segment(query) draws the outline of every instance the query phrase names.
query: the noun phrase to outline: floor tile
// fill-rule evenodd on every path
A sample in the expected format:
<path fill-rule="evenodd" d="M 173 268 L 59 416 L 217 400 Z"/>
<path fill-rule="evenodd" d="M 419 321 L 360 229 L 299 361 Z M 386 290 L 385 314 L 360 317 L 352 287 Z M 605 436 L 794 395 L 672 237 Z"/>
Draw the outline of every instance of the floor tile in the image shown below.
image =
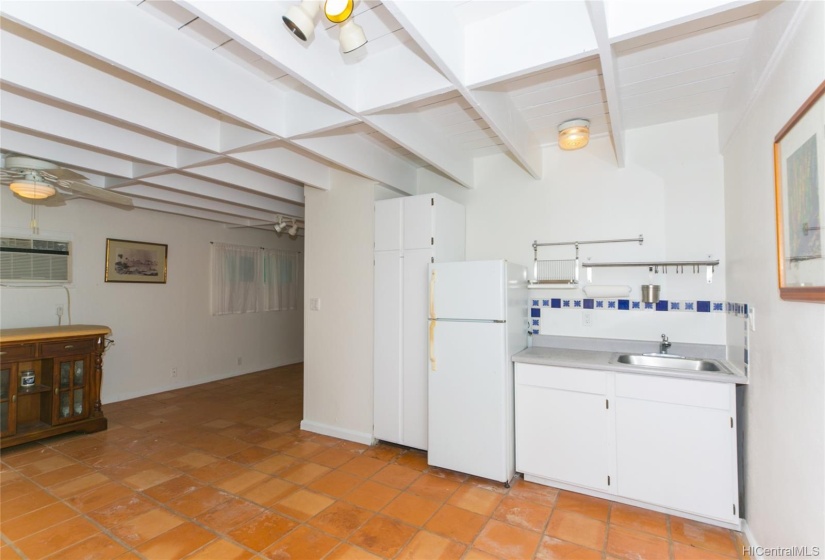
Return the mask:
<path fill-rule="evenodd" d="M 414 528 L 390 518 L 378 515 L 368 521 L 349 538 L 349 542 L 365 549 L 381 557 L 394 557 L 407 543 L 416 532 Z"/>
<path fill-rule="evenodd" d="M 278 541 L 271 547 L 263 551 L 263 556 L 274 560 L 301 559 L 310 559 L 321 558 L 338 545 L 339 541 L 316 529 L 304 525 L 299 527 Z"/>
<path fill-rule="evenodd" d="M 336 448 L 330 448 L 312 456 L 312 462 L 331 468 L 337 468 L 357 456 L 352 452 L 344 449 Z"/>
<path fill-rule="evenodd" d="M 466 548 L 465 546 L 435 534 L 425 531 L 419 531 L 402 551 L 398 557 L 398 560 L 419 560 L 423 559 L 434 560 L 457 560 L 461 558 Z"/>
<path fill-rule="evenodd" d="M 314 516 L 334 502 L 331 498 L 308 490 L 303 489 L 295 492 L 282 499 L 272 506 L 275 509 L 292 517 L 302 520 L 306 520 Z"/>
<path fill-rule="evenodd" d="M 457 540 L 463 543 L 471 543 L 488 521 L 487 517 L 448 504 L 441 507 L 437 513 L 425 524 L 425 528 L 446 537 Z"/>
<path fill-rule="evenodd" d="M 18 470 L 22 474 L 28 477 L 32 477 L 46 473 L 68 466 L 74 465 L 75 461 L 60 455 L 56 455 L 43 458 L 39 460 L 20 466 Z"/>
<path fill-rule="evenodd" d="M 543 536 L 538 551 L 534 558 L 537 560 L 601 560 L 603 556 L 601 552 L 547 536 Z"/>
<path fill-rule="evenodd" d="M 199 549 L 216 538 L 213 533 L 194 524 L 187 522 L 159 535 L 139 546 L 136 551 L 149 559 L 176 560 L 182 558 Z"/>
<path fill-rule="evenodd" d="M 261 447 L 252 446 L 232 454 L 226 457 L 229 460 L 237 462 L 244 465 L 249 465 L 263 460 L 273 455 L 273 450 Z"/>
<path fill-rule="evenodd" d="M 261 551 L 270 546 L 298 525 L 298 523 L 274 512 L 267 511 L 240 525 L 228 533 L 231 538 L 243 545 L 256 551 Z"/>
<path fill-rule="evenodd" d="M 364 478 L 369 478 L 387 465 L 386 461 L 364 456 L 357 456 L 357 457 L 342 465 L 339 469 L 340 471 Z"/>
<path fill-rule="evenodd" d="M 80 463 L 71 465 L 33 477 L 33 481 L 42 486 L 51 488 L 55 486 L 77 478 L 95 473 L 95 469 Z"/>
<path fill-rule="evenodd" d="M 307 462 L 305 463 L 297 463 L 283 470 L 278 476 L 295 484 L 302 485 L 306 485 L 313 481 L 330 472 L 331 468 L 314 463 Z"/>
<path fill-rule="evenodd" d="M 309 485 L 310 489 L 339 498 L 347 494 L 363 482 L 361 478 L 336 470 L 323 476 Z"/>
<path fill-rule="evenodd" d="M 47 558 L 50 560 L 110 560 L 120 557 L 127 552 L 127 549 L 109 537 L 101 533 L 99 533 L 93 536 L 55 553 Z"/>
<path fill-rule="evenodd" d="M 561 491 L 555 505 L 556 509 L 559 509 L 588 516 L 601 521 L 607 521 L 611 502 L 601 499 L 577 493 L 565 491 Z"/>
<path fill-rule="evenodd" d="M 552 511 L 550 507 L 542 505 L 519 498 L 509 496 L 505 496 L 494 512 L 493 517 L 498 520 L 523 528 L 539 532 L 543 532 Z"/>
<path fill-rule="evenodd" d="M 80 517 L 75 517 L 53 526 L 49 529 L 21 539 L 14 544 L 30 559 L 38 559 L 65 549 L 99 533 L 98 529 L 90 522 Z"/>
<path fill-rule="evenodd" d="M 674 560 L 729 560 L 732 558 L 736 558 L 736 556 L 724 555 L 719 554 L 706 549 L 696 547 L 686 544 L 678 542 L 673 542 L 673 556 Z"/>
<path fill-rule="evenodd" d="M 468 550 L 464 557 L 464 560 L 502 560 L 497 557 L 487 553 L 475 548 L 470 548 L 472 549 Z"/>
<path fill-rule="evenodd" d="M 128 495 L 109 503 L 102 507 L 89 512 L 88 516 L 101 525 L 106 528 L 111 528 L 137 515 L 155 508 L 155 504 L 144 497 L 134 493 Z"/>
<path fill-rule="evenodd" d="M 300 487 L 296 485 L 279 478 L 272 478 L 263 482 L 244 491 L 241 495 L 245 498 L 263 506 L 270 506 L 290 494 L 298 490 Z"/>
<path fill-rule="evenodd" d="M 500 494 L 477 487 L 469 485 L 463 485 L 448 499 L 448 503 L 479 514 L 487 516 L 491 515 L 501 501 L 503 496 Z"/>
<path fill-rule="evenodd" d="M 206 526 L 216 531 L 225 533 L 263 512 L 263 508 L 240 499 L 234 498 L 229 499 L 209 511 L 198 516 L 197 521 Z"/>
<path fill-rule="evenodd" d="M 405 489 L 417 479 L 422 474 L 418 471 L 395 464 L 389 464 L 373 475 L 371 479 L 376 482 L 401 490 Z"/>
<path fill-rule="evenodd" d="M 231 476 L 212 483 L 215 487 L 234 494 L 238 494 L 269 479 L 269 475 L 261 472 L 244 469 Z"/>
<path fill-rule="evenodd" d="M 509 525 L 496 520 L 490 520 L 474 543 L 474 547 L 499 557 L 511 559 L 529 559 L 533 557 L 542 535 L 536 532 L 530 531 Z"/>
<path fill-rule="evenodd" d="M 250 552 L 234 543 L 223 539 L 218 539 L 210 543 L 185 558 L 188 560 L 247 560 L 253 557 L 254 553 Z"/>
<path fill-rule="evenodd" d="M 284 455 L 273 455 L 265 459 L 252 465 L 253 469 L 272 475 L 278 474 L 291 465 L 298 461 L 295 457 Z"/>
<path fill-rule="evenodd" d="M 315 443 L 309 442 L 298 442 L 284 447 L 281 451 L 285 454 L 300 458 L 309 458 L 318 453 L 326 449 L 325 447 Z"/>
<path fill-rule="evenodd" d="M 216 507 L 232 498 L 232 494 L 210 487 L 203 487 L 173 499 L 166 503 L 168 507 L 186 516 L 194 518 Z"/>
<path fill-rule="evenodd" d="M 152 509 L 126 520 L 111 529 L 111 533 L 132 547 L 136 547 L 173 528 L 184 523 L 184 519 L 163 509 Z"/>
<path fill-rule="evenodd" d="M 425 471 L 429 466 L 427 462 L 427 453 L 410 450 L 396 457 L 396 464 L 410 468 L 419 471 Z"/>
<path fill-rule="evenodd" d="M 81 494 L 110 482 L 109 478 L 99 473 L 95 473 L 73 479 L 53 486 L 49 490 L 52 494 L 60 498 L 65 499 L 71 496 Z"/>
<path fill-rule="evenodd" d="M 393 488 L 368 480 L 346 495 L 344 499 L 353 504 L 366 509 L 377 511 L 381 509 L 391 502 L 400 492 Z"/>
<path fill-rule="evenodd" d="M 731 531 L 677 517 L 670 517 L 672 540 L 715 552 L 722 555 L 737 557 L 738 553 L 736 549 L 735 542 Z"/>
<path fill-rule="evenodd" d="M 425 524 L 441 506 L 441 504 L 416 495 L 404 492 L 398 496 L 382 510 L 383 514 L 399 519 L 411 525 L 419 527 Z"/>
<path fill-rule="evenodd" d="M 173 499 L 204 487 L 203 483 L 188 476 L 183 475 L 173 478 L 144 490 L 143 494 L 161 502 L 165 503 Z"/>
<path fill-rule="evenodd" d="M 608 540 L 606 549 L 608 554 L 615 557 L 630 560 L 657 560 L 669 557 L 669 544 L 667 540 L 645 533 L 611 525 L 608 536 Z"/>
<path fill-rule="evenodd" d="M 551 516 L 546 531 L 549 536 L 601 551 L 604 547 L 607 528 L 605 523 L 591 517 L 568 511 L 556 509 Z"/>
<path fill-rule="evenodd" d="M 22 478 L 22 476 L 8 484 L 4 484 L 0 493 L 0 503 L 5 504 L 12 500 L 40 490 L 39 486 L 29 481 Z"/>
<path fill-rule="evenodd" d="M 57 500 L 49 494 L 40 490 L 3 502 L 0 508 L 0 522 L 5 523 L 9 520 L 31 512 L 56 502 Z"/>
<path fill-rule="evenodd" d="M 242 466 L 234 462 L 221 459 L 205 466 L 193 470 L 189 472 L 190 475 L 205 482 L 212 482 L 219 479 L 224 479 L 243 470 Z"/>
<path fill-rule="evenodd" d="M 381 560 L 379 557 L 358 547 L 356 547 L 346 543 L 340 543 L 324 560 Z"/>
<path fill-rule="evenodd" d="M 508 496 L 519 498 L 545 506 L 550 507 L 554 507 L 560 491 L 554 488 L 526 481 L 522 479 L 514 480 Z"/>
<path fill-rule="evenodd" d="M 402 454 L 405 450 L 402 447 L 385 443 L 379 443 L 379 444 L 372 446 L 362 454 L 365 456 L 371 457 L 385 461 L 391 461 Z"/>
<path fill-rule="evenodd" d="M 619 526 L 652 534 L 661 537 L 668 538 L 668 531 L 667 516 L 662 513 L 623 504 L 616 503 L 612 505 L 610 516 L 610 524 Z"/>
<path fill-rule="evenodd" d="M 342 539 L 346 538 L 373 516 L 373 512 L 339 500 L 309 520 L 309 524 L 326 532 L 334 536 Z"/>
<path fill-rule="evenodd" d="M 459 487 L 461 483 L 425 474 L 415 481 L 407 490 L 408 492 L 436 501 L 442 502 L 447 500 Z"/>
<path fill-rule="evenodd" d="M 2 523 L 2 533 L 13 541 L 21 539 L 78 516 L 76 511 L 61 502 L 54 502 L 44 507 Z"/>

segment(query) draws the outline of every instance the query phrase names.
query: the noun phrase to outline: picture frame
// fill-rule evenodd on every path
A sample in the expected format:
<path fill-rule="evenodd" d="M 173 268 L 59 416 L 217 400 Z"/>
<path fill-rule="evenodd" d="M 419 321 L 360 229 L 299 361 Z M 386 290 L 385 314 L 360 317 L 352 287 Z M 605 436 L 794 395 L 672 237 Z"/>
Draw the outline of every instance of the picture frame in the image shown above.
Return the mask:
<path fill-rule="evenodd" d="M 167 266 L 168 246 L 163 244 L 107 238 L 106 247 L 105 282 L 165 284 L 167 280 Z"/>
<path fill-rule="evenodd" d="M 777 250 L 780 299 L 787 300 L 825 303 L 825 195 L 825 88 L 824 81 L 803 104 L 776 136 L 774 142 L 774 156 Z"/>

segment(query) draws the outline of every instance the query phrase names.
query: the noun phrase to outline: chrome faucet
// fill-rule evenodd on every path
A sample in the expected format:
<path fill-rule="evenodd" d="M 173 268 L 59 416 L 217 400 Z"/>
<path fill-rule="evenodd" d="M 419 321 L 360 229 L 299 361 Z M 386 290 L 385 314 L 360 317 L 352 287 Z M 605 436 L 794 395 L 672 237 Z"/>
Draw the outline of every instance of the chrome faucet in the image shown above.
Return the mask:
<path fill-rule="evenodd" d="M 661 341 L 659 347 L 659 353 L 662 354 L 667 354 L 667 350 L 671 347 L 671 343 L 670 343 L 666 334 L 662 334 L 661 337 Z"/>

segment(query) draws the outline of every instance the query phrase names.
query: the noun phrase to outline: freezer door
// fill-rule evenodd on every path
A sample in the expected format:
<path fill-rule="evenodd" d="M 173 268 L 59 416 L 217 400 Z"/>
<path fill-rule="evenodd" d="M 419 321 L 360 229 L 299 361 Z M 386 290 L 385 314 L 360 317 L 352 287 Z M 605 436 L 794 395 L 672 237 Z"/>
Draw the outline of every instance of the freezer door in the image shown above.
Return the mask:
<path fill-rule="evenodd" d="M 512 414 L 512 381 L 505 354 L 506 324 L 500 323 L 439 321 L 430 321 L 431 339 L 429 370 L 429 439 L 428 464 L 503 482 L 509 481 L 513 474 L 513 459 L 507 417 Z"/>
<path fill-rule="evenodd" d="M 375 311 L 374 330 L 374 436 L 378 439 L 402 444 L 401 392 L 402 388 L 402 336 L 401 327 L 402 305 L 402 260 L 400 251 L 381 251 L 375 253 L 374 298 Z"/>
<path fill-rule="evenodd" d="M 493 261 L 472 261 L 430 264 L 430 318 L 493 321 L 506 321 L 506 261 L 495 260 Z"/>

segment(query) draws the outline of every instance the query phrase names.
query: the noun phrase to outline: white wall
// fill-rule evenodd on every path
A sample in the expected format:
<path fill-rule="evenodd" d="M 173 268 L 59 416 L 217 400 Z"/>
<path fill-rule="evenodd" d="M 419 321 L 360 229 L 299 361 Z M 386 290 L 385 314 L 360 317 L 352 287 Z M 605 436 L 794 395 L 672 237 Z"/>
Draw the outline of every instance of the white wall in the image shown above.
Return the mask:
<path fill-rule="evenodd" d="M 716 117 L 710 116 L 627 131 L 627 167 L 618 169 L 608 137 L 594 138 L 586 149 L 566 153 L 553 146 L 544 150 L 545 178 L 534 181 L 504 154 L 476 160 L 477 189 L 469 190 L 449 186 L 433 173 L 422 183 L 421 192 L 436 191 L 464 204 L 467 210 L 467 259 L 505 258 L 532 268 L 532 242 L 633 238 L 643 233 L 645 244 L 631 243 L 581 246 L 582 261 L 706 260 L 709 255 L 723 263 L 709 286 L 703 274 L 658 274 L 653 280 L 662 286 L 662 299 L 725 301 L 724 195 L 722 161 L 716 140 Z M 656 340 L 665 331 L 673 341 L 718 344 L 725 344 L 725 314 L 650 312 L 594 312 L 592 327 L 583 326 L 580 311 L 542 311 L 542 334 L 648 340 Z M 631 299 L 640 299 L 640 285 L 647 282 L 649 272 L 645 268 L 594 269 L 593 284 L 624 284 L 632 286 Z M 573 259 L 573 247 L 539 248 L 539 259 Z M 531 298 L 582 297 L 581 290 L 531 290 Z"/>
<path fill-rule="evenodd" d="M 757 92 L 754 104 L 724 149 L 726 194 L 727 253 L 733 257 L 727 269 L 729 296 L 756 309 L 756 330 L 750 333 L 750 384 L 747 388 L 745 482 L 747 499 L 745 515 L 759 546 L 825 546 L 825 304 L 801 303 L 780 300 L 778 291 L 772 139 L 825 77 L 825 3 L 809 1 L 798 15 L 799 28 L 789 28 L 790 41 L 779 59 L 772 62 L 765 57 L 753 61 L 752 77 L 776 63 L 773 73 Z M 787 2 L 769 13 L 761 19 L 754 39 L 757 45 L 781 34 L 798 6 Z M 746 106 L 749 98 L 734 99 L 732 106 Z M 741 325 L 732 320 L 731 331 L 741 336 Z M 742 88 L 750 96 L 754 90 Z"/>
<path fill-rule="evenodd" d="M 373 249 L 375 182 L 333 170 L 332 187 L 328 192 L 306 187 L 306 210 L 305 309 L 304 417 L 302 428 L 365 443 L 371 441 L 373 428 Z M 320 298 L 320 311 L 309 311 L 310 298 Z"/>
<path fill-rule="evenodd" d="M 73 280 L 70 286 L 72 319 L 74 324 L 101 324 L 111 327 L 115 343 L 104 356 L 104 379 L 101 399 L 105 403 L 301 361 L 303 356 L 302 310 L 212 317 L 209 310 L 210 241 L 303 250 L 303 238 L 291 242 L 285 235 L 279 240 L 274 232 L 246 229 L 230 229 L 213 222 L 137 209 L 126 211 L 78 198 L 56 208 L 42 207 L 39 218 L 42 237 L 69 238 L 73 243 Z M 165 285 L 104 283 L 106 237 L 168 244 L 168 279 Z M 1 288 L 0 293 L 0 321 L 3 328 L 57 325 L 56 305 L 67 305 L 63 288 L 39 289 Z M 5 233 L 28 234 L 31 205 L 15 198 L 5 186 L 0 193 L 2 228 Z M 177 378 L 170 377 L 172 367 L 177 368 Z"/>

